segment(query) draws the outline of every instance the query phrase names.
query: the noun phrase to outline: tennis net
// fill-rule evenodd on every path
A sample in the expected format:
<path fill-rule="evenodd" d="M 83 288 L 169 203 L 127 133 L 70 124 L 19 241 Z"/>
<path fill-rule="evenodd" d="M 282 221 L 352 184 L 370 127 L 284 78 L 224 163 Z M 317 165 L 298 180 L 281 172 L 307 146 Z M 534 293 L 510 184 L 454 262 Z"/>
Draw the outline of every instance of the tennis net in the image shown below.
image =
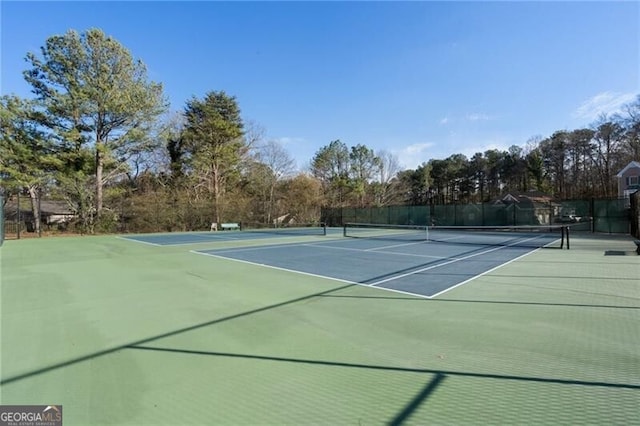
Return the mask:
<path fill-rule="evenodd" d="M 260 223 L 242 222 L 240 225 L 240 229 L 246 232 L 279 234 L 304 235 L 327 235 L 327 229 L 325 223 L 301 223 L 281 224 L 277 225 Z"/>
<path fill-rule="evenodd" d="M 569 225 L 529 226 L 435 226 L 399 225 L 355 223 L 346 223 L 343 232 L 344 237 L 357 238 L 382 239 L 405 241 L 427 241 L 454 244 L 466 244 L 495 246 L 540 247 L 546 247 L 569 248 Z"/>

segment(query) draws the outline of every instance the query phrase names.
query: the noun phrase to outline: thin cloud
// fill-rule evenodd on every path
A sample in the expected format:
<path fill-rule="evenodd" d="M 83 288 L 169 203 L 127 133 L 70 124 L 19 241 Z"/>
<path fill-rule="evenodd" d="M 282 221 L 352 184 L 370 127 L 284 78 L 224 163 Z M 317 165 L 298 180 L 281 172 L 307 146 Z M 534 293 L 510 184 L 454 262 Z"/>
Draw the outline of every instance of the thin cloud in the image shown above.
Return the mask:
<path fill-rule="evenodd" d="M 392 150 L 392 153 L 397 156 L 399 162 L 404 169 L 415 169 L 424 162 L 428 161 L 430 158 L 428 151 L 436 144 L 432 143 L 416 143 L 404 147 L 400 149 Z"/>
<path fill-rule="evenodd" d="M 403 152 L 412 155 L 418 154 L 423 152 L 434 145 L 433 143 L 420 143 L 416 144 L 413 144 L 406 147 L 401 151 Z"/>
<path fill-rule="evenodd" d="M 581 119 L 594 120 L 603 115 L 610 115 L 621 111 L 622 106 L 633 101 L 637 94 L 635 93 L 621 93 L 608 91 L 596 95 L 582 103 L 572 115 L 575 118 Z"/>
<path fill-rule="evenodd" d="M 467 115 L 467 120 L 472 121 L 486 121 L 492 119 L 489 115 L 481 113 L 472 113 Z"/>
<path fill-rule="evenodd" d="M 492 120 L 494 117 L 484 113 L 470 113 L 465 116 L 463 120 L 472 122 L 485 121 Z M 455 120 L 449 116 L 446 116 L 439 120 L 439 125 L 445 125 L 452 124 Z M 460 120 L 457 121 L 460 122 Z"/>
<path fill-rule="evenodd" d="M 283 146 L 301 144 L 305 142 L 305 139 L 300 137 L 280 137 L 274 139 Z"/>
<path fill-rule="evenodd" d="M 507 151 L 509 147 L 516 144 L 511 138 L 502 136 L 479 139 L 470 144 L 465 140 L 459 140 L 455 138 L 450 139 L 446 144 L 438 144 L 429 142 L 412 144 L 391 151 L 397 158 L 399 163 L 404 170 L 414 170 L 424 163 L 426 163 L 433 159 L 444 159 L 454 154 L 460 154 L 464 155 L 469 159 L 478 152 L 482 153 L 491 150 Z"/>

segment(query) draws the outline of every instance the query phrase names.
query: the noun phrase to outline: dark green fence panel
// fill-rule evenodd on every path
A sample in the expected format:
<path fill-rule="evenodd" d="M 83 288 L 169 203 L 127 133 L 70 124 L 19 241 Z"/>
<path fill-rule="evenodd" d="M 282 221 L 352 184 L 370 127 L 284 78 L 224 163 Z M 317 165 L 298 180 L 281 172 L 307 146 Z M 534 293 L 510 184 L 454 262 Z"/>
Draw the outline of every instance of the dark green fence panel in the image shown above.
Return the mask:
<path fill-rule="evenodd" d="M 455 226 L 455 205 L 435 205 L 434 208 L 434 214 L 432 218 L 433 220 L 433 224 L 437 226 Z"/>
<path fill-rule="evenodd" d="M 502 204 L 486 203 L 482 205 L 483 211 L 483 225 L 490 226 L 500 226 L 508 224 L 506 206 Z"/>
<path fill-rule="evenodd" d="M 343 207 L 342 210 L 342 224 L 347 223 L 352 223 L 357 222 L 357 220 L 356 209 L 354 208 Z"/>
<path fill-rule="evenodd" d="M 593 219 L 593 228 L 594 232 L 614 233 L 630 233 L 630 224 L 629 217 L 630 210 L 626 199 L 601 199 L 599 200 L 593 200 L 593 208 L 594 212 Z"/>
<path fill-rule="evenodd" d="M 611 233 L 629 233 L 631 228 L 631 212 L 628 199 L 598 199 L 596 200 L 573 200 L 550 204 L 525 205 L 497 203 L 432 205 L 413 205 L 365 208 L 326 208 L 322 210 L 322 220 L 330 226 L 340 226 L 345 223 L 351 222 L 408 225 L 473 226 L 538 225 L 550 225 L 560 223 L 570 223 L 573 231 L 587 231 Z"/>
<path fill-rule="evenodd" d="M 389 207 L 376 207 L 371 209 L 371 217 L 369 223 L 384 224 L 389 224 Z"/>
<path fill-rule="evenodd" d="M 409 206 L 389 206 L 389 223 L 391 224 L 408 225 L 410 220 L 409 215 Z"/>
<path fill-rule="evenodd" d="M 355 220 L 354 218 L 353 222 L 360 223 L 370 223 L 371 219 L 370 209 L 360 208 L 354 208 L 354 214 Z"/>
<path fill-rule="evenodd" d="M 409 224 L 424 226 L 428 225 L 430 216 L 428 206 L 421 205 L 423 206 L 413 205 L 415 206 L 410 206 L 409 215 Z"/>
<path fill-rule="evenodd" d="M 630 195 L 630 225 L 631 235 L 636 238 L 640 239 L 640 191 L 636 191 L 635 193 Z"/>
<path fill-rule="evenodd" d="M 323 208 L 321 214 L 321 221 L 325 223 L 328 227 L 338 227 L 343 225 L 342 218 L 342 208 Z"/>
<path fill-rule="evenodd" d="M 466 205 L 455 205 L 455 210 L 456 226 L 479 226 L 483 225 L 483 204 L 468 204 Z"/>
<path fill-rule="evenodd" d="M 567 200 L 560 203 L 559 216 L 566 218 L 572 216 L 581 218 L 592 217 L 591 206 L 591 200 Z"/>

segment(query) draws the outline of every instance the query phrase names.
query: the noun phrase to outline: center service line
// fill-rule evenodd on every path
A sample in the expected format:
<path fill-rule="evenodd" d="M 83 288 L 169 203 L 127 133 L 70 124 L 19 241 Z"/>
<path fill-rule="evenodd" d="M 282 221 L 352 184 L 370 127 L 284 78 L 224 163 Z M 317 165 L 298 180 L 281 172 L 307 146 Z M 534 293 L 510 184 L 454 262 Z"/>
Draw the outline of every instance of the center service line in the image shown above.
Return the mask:
<path fill-rule="evenodd" d="M 533 240 L 541 237 L 535 237 L 516 242 L 505 246 L 498 247 L 477 253 L 466 256 L 460 258 L 456 258 L 449 261 L 427 267 L 414 271 L 385 279 L 374 283 L 368 284 L 370 286 L 377 286 L 387 282 L 392 281 L 419 273 L 429 270 L 444 266 L 464 260 L 481 255 L 506 248 L 514 245 L 528 241 Z"/>

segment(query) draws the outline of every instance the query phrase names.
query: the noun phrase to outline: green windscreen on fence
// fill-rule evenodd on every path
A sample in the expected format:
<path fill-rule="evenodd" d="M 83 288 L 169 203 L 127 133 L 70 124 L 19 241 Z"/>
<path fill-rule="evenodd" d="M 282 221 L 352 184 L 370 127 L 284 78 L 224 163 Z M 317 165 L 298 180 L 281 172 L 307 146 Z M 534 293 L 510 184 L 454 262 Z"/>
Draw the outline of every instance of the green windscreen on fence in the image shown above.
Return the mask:
<path fill-rule="evenodd" d="M 479 203 L 477 204 L 460 204 L 438 205 L 432 206 L 431 224 L 439 226 L 525 226 L 548 225 L 553 223 L 554 210 L 552 206 L 545 205 L 532 207 L 524 207 L 514 204 Z"/>
<path fill-rule="evenodd" d="M 640 239 L 640 190 L 630 195 L 630 223 L 631 235 L 636 238 Z"/>
<path fill-rule="evenodd" d="M 594 232 L 613 233 L 629 233 L 629 213 L 628 200 L 623 198 L 618 199 L 597 199 L 593 201 L 594 223 L 593 222 Z"/>
<path fill-rule="evenodd" d="M 354 208 L 344 207 L 322 209 L 322 220 L 330 226 L 341 226 L 347 223 L 361 223 L 432 226 L 539 226 L 561 224 L 569 224 L 572 231 L 588 231 L 606 233 L 639 233 L 640 223 L 634 229 L 632 219 L 640 222 L 638 218 L 640 207 L 636 207 L 636 216 L 632 215 L 629 199 L 597 199 L 567 200 L 544 203 L 513 203 L 495 202 L 468 204 L 422 205 L 401 205 L 366 208 Z"/>
<path fill-rule="evenodd" d="M 498 226 L 437 226 L 355 223 L 345 223 L 343 227 L 343 236 L 353 238 L 375 239 L 399 241 L 430 241 L 458 245 L 463 244 L 476 245 L 521 247 L 531 247 L 535 248 L 548 247 L 569 248 L 569 235 L 567 231 L 568 225 Z"/>

